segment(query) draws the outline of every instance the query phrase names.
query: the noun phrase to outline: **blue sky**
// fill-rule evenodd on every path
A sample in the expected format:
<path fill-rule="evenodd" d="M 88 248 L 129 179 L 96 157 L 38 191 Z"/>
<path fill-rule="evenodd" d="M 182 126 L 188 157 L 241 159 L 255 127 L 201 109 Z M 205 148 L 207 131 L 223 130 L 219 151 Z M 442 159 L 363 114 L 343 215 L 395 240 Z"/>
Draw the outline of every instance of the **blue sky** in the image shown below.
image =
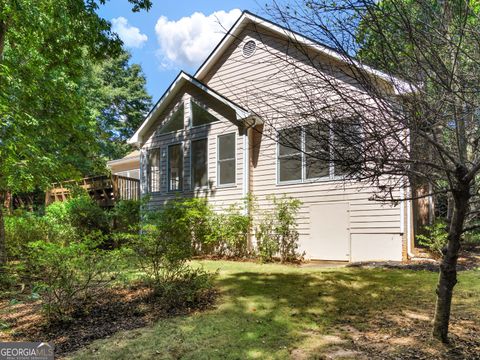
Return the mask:
<path fill-rule="evenodd" d="M 132 53 L 132 61 L 141 65 L 147 79 L 147 89 L 155 102 L 160 97 L 181 69 L 193 74 L 226 31 L 222 27 L 229 28 L 240 14 L 240 10 L 248 10 L 261 14 L 261 4 L 256 0 L 224 0 L 220 1 L 208 0 L 195 1 L 176 0 L 178 1 L 153 0 L 153 8 L 148 12 L 143 11 L 138 13 L 131 12 L 131 4 L 126 0 L 111 0 L 99 9 L 99 15 L 112 22 L 113 28 L 123 40 L 127 49 Z"/>

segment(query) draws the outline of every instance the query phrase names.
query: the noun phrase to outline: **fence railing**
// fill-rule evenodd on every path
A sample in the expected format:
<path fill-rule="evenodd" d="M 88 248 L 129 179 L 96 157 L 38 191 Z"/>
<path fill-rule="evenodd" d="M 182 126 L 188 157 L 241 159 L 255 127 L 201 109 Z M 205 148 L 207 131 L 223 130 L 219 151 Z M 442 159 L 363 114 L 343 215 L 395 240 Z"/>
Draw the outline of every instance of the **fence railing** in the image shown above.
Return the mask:
<path fill-rule="evenodd" d="M 52 188 L 47 191 L 45 201 L 46 205 L 50 204 L 57 201 L 64 201 L 71 197 L 75 188 L 79 188 L 83 189 L 96 201 L 102 206 L 113 206 L 116 201 L 121 200 L 138 200 L 140 197 L 140 183 L 139 179 L 131 178 L 118 175 L 113 175 L 109 176 L 97 176 L 84 178 L 80 180 L 73 180 L 52 184 Z"/>

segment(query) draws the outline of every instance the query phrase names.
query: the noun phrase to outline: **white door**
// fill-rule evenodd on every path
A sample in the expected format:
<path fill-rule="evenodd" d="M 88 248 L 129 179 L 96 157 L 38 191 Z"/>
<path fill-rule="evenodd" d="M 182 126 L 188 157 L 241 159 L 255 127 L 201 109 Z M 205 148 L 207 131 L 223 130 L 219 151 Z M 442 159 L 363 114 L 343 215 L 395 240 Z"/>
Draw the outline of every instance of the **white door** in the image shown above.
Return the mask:
<path fill-rule="evenodd" d="M 333 260 L 348 261 L 350 258 L 350 239 L 349 222 L 348 203 L 329 203 L 325 204 L 313 205 L 310 208 L 310 237 L 307 243 L 304 247 L 307 258 L 322 260 Z"/>

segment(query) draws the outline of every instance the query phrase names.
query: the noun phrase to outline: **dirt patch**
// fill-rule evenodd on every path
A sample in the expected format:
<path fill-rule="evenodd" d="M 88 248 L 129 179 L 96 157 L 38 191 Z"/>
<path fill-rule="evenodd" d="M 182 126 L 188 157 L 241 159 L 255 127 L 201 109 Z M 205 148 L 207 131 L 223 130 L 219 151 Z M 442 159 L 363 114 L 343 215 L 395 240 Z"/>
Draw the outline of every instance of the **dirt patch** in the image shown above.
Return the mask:
<path fill-rule="evenodd" d="M 41 311 L 41 303 L 37 301 L 23 301 L 19 303 L 14 303 L 7 301 L 0 301 L 0 312 L 2 320 L 0 331 L 0 341 L 46 341 L 55 343 L 55 355 L 64 355 L 80 348 L 94 341 L 94 340 L 108 337 L 119 331 L 140 328 L 148 325 L 162 318 L 190 313 L 212 307 L 217 294 L 214 290 L 208 291 L 194 307 L 167 309 L 161 306 L 148 288 L 139 285 L 128 288 L 122 288 L 108 289 L 98 297 L 96 302 L 74 314 L 71 321 L 67 322 L 48 325 Z"/>
<path fill-rule="evenodd" d="M 439 260 L 431 259 L 426 260 L 422 260 L 399 262 L 392 261 L 372 262 L 361 262 L 351 263 L 346 266 L 350 267 L 373 268 L 401 269 L 419 271 L 424 271 L 439 272 Z M 457 271 L 463 271 L 480 268 L 480 246 L 469 247 L 462 250 L 458 260 Z"/>

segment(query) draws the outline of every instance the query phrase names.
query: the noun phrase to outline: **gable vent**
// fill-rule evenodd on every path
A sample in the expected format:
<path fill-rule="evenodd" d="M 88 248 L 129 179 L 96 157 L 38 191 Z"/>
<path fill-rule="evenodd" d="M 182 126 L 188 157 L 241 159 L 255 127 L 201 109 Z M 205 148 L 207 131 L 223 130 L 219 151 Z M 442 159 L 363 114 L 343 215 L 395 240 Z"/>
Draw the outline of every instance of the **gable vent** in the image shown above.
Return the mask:
<path fill-rule="evenodd" d="M 243 56 L 248 57 L 249 57 L 253 55 L 256 49 L 256 45 L 255 41 L 251 40 L 250 40 L 246 42 L 243 47 Z"/>

